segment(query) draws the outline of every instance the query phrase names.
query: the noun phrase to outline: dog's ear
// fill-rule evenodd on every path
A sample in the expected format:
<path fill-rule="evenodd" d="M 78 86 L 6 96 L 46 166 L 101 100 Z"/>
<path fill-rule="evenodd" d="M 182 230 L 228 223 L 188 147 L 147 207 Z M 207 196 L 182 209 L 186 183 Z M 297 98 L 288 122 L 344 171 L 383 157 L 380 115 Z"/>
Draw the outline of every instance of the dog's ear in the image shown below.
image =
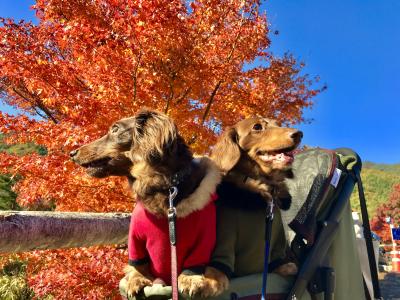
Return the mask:
<path fill-rule="evenodd" d="M 173 150 L 177 137 L 177 129 L 173 120 L 166 115 L 157 111 L 145 109 L 139 112 L 135 117 L 136 122 L 135 127 L 133 130 L 133 141 L 131 151 L 132 154 L 134 152 L 143 158 L 148 161 L 155 162 L 159 161 Z"/>
<path fill-rule="evenodd" d="M 240 148 L 237 142 L 238 137 L 235 128 L 231 127 L 226 129 L 219 139 L 217 143 L 214 147 L 212 151 L 211 157 L 220 169 L 225 173 L 231 170 L 238 162 L 240 158 L 241 153 Z"/>

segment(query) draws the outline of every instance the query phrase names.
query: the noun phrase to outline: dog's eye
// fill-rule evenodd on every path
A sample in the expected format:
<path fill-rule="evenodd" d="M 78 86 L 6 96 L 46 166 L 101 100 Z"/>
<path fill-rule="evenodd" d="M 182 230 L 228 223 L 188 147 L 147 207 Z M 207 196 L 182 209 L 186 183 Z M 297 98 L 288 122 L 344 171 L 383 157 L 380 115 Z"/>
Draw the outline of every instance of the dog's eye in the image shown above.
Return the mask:
<path fill-rule="evenodd" d="M 256 131 L 260 131 L 264 129 L 263 128 L 261 124 L 258 123 L 254 125 L 252 129 Z"/>
<path fill-rule="evenodd" d="M 112 125 L 111 132 L 111 133 L 115 133 L 118 132 L 119 128 L 118 126 L 114 125 L 113 127 Z"/>

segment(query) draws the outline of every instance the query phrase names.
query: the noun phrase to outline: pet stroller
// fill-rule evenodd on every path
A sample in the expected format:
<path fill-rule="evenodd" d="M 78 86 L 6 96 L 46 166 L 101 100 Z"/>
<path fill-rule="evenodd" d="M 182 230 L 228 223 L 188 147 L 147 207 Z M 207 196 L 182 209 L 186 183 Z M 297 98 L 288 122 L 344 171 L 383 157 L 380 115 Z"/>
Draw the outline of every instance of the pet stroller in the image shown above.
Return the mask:
<path fill-rule="evenodd" d="M 353 299 L 381 299 L 375 257 L 373 251 L 369 223 L 360 175 L 362 163 L 359 156 L 350 149 L 342 148 L 334 151 L 319 149 L 310 149 L 297 154 L 293 164 L 294 178 L 286 181 L 293 200 L 290 210 L 281 213 L 287 240 L 296 259 L 299 267 L 298 275 L 284 277 L 274 273 L 269 273 L 267 279 L 268 292 L 267 299 L 315 299 L 319 300 L 336 299 L 342 300 Z M 216 300 L 253 299 L 260 299 L 263 274 L 251 274 L 253 275 L 231 279 L 230 288 L 221 295 L 210 299 Z M 350 197 L 356 182 L 358 186 L 365 238 L 367 246 L 369 268 L 364 268 L 367 272 L 362 273 L 356 242 L 350 205 Z M 152 287 L 146 287 L 139 298 L 154 299 L 171 299 L 171 287 L 164 287 L 156 285 Z M 126 296 L 125 290 L 126 280 L 122 279 L 120 283 L 121 295 Z"/>

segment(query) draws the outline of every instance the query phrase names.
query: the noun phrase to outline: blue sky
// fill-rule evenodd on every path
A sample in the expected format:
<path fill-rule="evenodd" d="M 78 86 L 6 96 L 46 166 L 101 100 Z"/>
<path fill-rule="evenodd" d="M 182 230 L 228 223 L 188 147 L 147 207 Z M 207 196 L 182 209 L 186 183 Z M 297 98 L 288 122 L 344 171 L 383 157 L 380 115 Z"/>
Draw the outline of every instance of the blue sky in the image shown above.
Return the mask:
<path fill-rule="evenodd" d="M 304 132 L 304 144 L 328 148 L 349 147 L 357 151 L 363 159 L 376 162 L 399 163 L 400 159 L 400 7 L 400 1 L 396 0 L 375 1 L 363 0 L 320 1 L 316 0 L 271 0 L 263 3 L 263 8 L 267 12 L 272 31 L 278 30 L 280 35 L 272 36 L 272 52 L 279 54 L 289 51 L 306 63 L 305 71 L 312 75 L 319 75 L 322 83 L 327 83 L 328 89 L 319 95 L 314 108 L 304 114 L 315 120 L 309 125 L 299 126 Z"/>
<path fill-rule="evenodd" d="M 26 21 L 31 21 L 35 19 L 34 11 L 29 8 L 36 2 L 32 0 L 20 0 L 16 1 L 6 0 L 0 0 L 0 17 L 7 18 L 12 18 L 16 20 L 22 19 Z M 14 114 L 16 111 L 0 102 L 0 110 L 7 113 Z"/>
<path fill-rule="evenodd" d="M 279 55 L 289 51 L 306 63 L 305 72 L 311 75 L 320 75 L 321 84 L 327 84 L 328 89 L 317 97 L 314 109 L 305 112 L 306 118 L 314 119 L 312 123 L 298 126 L 304 131 L 304 144 L 326 148 L 349 147 L 357 151 L 364 160 L 389 163 L 400 163 L 400 16 L 400 1 L 396 0 L 377 1 L 373 0 L 343 0 L 339 1 L 297 0 L 270 0 L 263 3 L 262 9 L 267 11 L 272 31 L 278 30 L 280 35 L 271 35 L 272 41 L 271 50 Z M 0 1 L 0 16 L 27 20 L 35 18 L 29 7 L 34 1 L 26 0 L 15 1 Z M 8 109 L 0 105 L 0 109 L 4 111 Z"/>

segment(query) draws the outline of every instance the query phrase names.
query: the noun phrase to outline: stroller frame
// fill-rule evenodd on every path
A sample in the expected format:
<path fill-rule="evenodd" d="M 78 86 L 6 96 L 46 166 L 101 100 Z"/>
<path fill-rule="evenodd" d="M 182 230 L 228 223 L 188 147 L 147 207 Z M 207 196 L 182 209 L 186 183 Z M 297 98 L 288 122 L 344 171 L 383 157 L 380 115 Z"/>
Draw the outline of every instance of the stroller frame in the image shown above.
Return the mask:
<path fill-rule="evenodd" d="M 362 165 L 360 157 L 350 149 L 345 148 L 335 149 L 335 153 L 347 155 L 352 154 L 357 156 L 357 162 L 352 168 L 342 175 L 343 181 L 341 185 L 341 189 L 336 191 L 336 201 L 331 205 L 330 213 L 322 223 L 321 221 L 321 227 L 314 245 L 308 253 L 299 271 L 294 284 L 286 300 L 299 299 L 304 293 L 307 287 L 312 294 L 324 292 L 324 300 L 330 300 L 334 298 L 334 294 L 335 270 L 329 267 L 318 267 L 322 264 L 327 261 L 327 253 L 334 239 L 343 212 L 349 200 L 355 185 L 357 183 L 365 237 L 368 254 L 369 263 L 374 293 L 373 298 L 369 293 L 364 280 L 364 287 L 366 299 L 382 299 L 379 284 L 375 256 L 373 250 L 372 238 L 365 198 L 360 174 Z"/>

